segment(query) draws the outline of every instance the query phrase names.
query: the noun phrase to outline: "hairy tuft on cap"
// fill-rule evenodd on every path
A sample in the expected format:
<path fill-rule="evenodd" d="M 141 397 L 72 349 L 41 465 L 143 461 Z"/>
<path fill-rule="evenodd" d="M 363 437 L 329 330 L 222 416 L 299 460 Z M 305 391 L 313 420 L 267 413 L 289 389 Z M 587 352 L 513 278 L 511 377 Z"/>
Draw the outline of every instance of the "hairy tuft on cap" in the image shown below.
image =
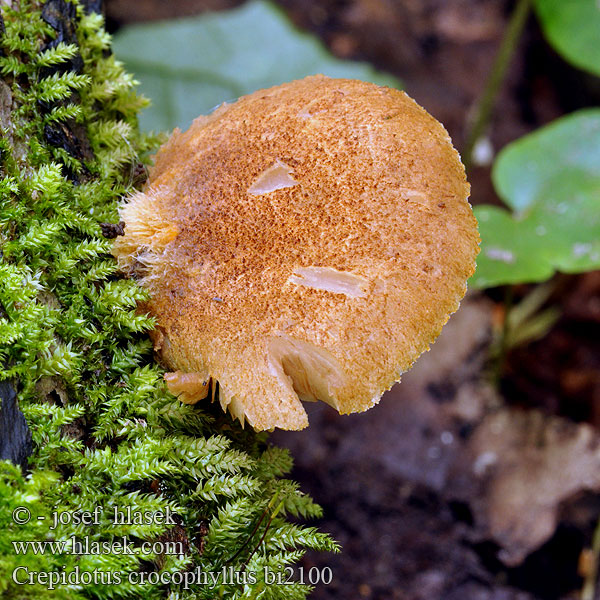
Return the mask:
<path fill-rule="evenodd" d="M 315 76 L 251 94 L 198 119 L 184 133 L 177 130 L 158 153 L 145 191 L 130 198 L 121 211 L 126 233 L 115 241 L 114 251 L 121 267 L 149 290 L 150 300 L 143 308 L 155 316 L 159 327 L 152 334 L 156 349 L 164 363 L 180 375 L 171 374 L 172 389 L 190 402 L 206 395 L 207 381 L 219 381 L 219 403 L 242 421 L 246 420 L 256 429 L 301 429 L 309 423 L 301 401 L 323 400 L 343 414 L 370 409 L 430 345 L 466 292 L 466 281 L 474 272 L 479 240 L 476 221 L 467 200 L 469 192 L 463 165 L 444 127 L 403 92 L 358 81 Z M 195 399 L 189 382 L 198 380 L 200 393 Z"/>

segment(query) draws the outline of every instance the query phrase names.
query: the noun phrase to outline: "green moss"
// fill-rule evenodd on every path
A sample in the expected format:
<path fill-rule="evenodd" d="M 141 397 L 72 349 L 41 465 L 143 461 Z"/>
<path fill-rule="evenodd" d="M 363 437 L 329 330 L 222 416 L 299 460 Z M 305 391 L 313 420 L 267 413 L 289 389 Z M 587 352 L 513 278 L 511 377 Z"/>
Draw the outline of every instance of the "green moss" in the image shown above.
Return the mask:
<path fill-rule="evenodd" d="M 287 451 L 267 446 L 266 436 L 244 431 L 215 409 L 183 406 L 166 391 L 146 333 L 154 322 L 134 309 L 145 294 L 135 282 L 120 277 L 110 251 L 111 242 L 102 235 L 101 223 L 116 222 L 118 201 L 133 190 L 139 169 L 158 139 L 139 135 L 136 116 L 146 102 L 136 95 L 132 79 L 110 53 L 110 39 L 103 28 L 102 18 L 73 3 L 75 40 L 56 40 L 58 32 L 43 19 L 41 2 L 23 0 L 1 10 L 6 30 L 1 38 L 0 137 L 0 378 L 13 382 L 33 436 L 34 449 L 27 478 L 9 463 L 0 463 L 0 591 L 5 599 L 40 597 L 63 598 L 303 598 L 310 589 L 304 586 L 264 586 L 262 568 L 278 569 L 298 560 L 305 548 L 336 550 L 330 538 L 316 530 L 288 523 L 285 516 L 318 517 L 321 510 L 291 482 L 280 478 L 292 468 Z M 257 574 L 256 584 L 196 585 L 185 591 L 176 585 L 128 583 L 127 573 L 192 571 L 217 572 L 224 567 Z M 12 542 L 19 540 L 64 541 L 86 535 L 89 542 L 116 542 L 126 535 L 137 554 L 95 553 L 79 556 L 63 552 L 17 555 Z M 79 586 L 17 585 L 11 575 L 19 564 L 33 571 L 121 574 L 122 584 L 94 583 Z M 111 517 L 115 508 L 135 513 L 172 510 L 176 515 L 177 525 L 151 523 L 115 525 Z M 96 525 L 65 523 L 51 530 L 53 511 L 96 511 L 102 516 Z M 183 543 L 181 556 L 142 552 L 142 542 L 172 539 Z M 16 525 L 11 512 L 19 505 L 27 506 L 34 517 L 28 525 Z"/>

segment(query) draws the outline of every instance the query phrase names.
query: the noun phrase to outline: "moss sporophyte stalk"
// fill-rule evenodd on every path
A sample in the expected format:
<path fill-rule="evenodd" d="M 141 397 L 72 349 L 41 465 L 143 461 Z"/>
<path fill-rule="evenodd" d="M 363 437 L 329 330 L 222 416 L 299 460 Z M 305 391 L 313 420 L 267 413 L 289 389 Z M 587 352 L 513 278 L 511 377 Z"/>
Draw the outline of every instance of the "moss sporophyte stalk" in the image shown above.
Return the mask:
<path fill-rule="evenodd" d="M 149 154 L 157 148 L 157 137 L 139 134 L 136 116 L 146 101 L 136 95 L 132 78 L 110 52 L 110 41 L 94 2 L 24 1 L 1 4 L 0 65 L 0 245 L 0 354 L 3 419 L 17 401 L 31 434 L 31 449 L 23 435 L 21 454 L 30 456 L 22 468 L 4 460 L 0 466 L 0 595 L 8 600 L 27 598 L 249 598 L 263 592 L 270 598 L 305 598 L 311 582 L 265 583 L 265 572 L 280 572 L 300 559 L 306 548 L 332 551 L 338 547 L 325 533 L 288 521 L 286 517 L 319 517 L 321 509 L 284 476 L 292 467 L 287 451 L 268 445 L 264 435 L 242 429 L 209 405 L 184 406 L 165 389 L 162 370 L 155 364 L 148 335 L 155 321 L 135 308 L 148 297 L 135 281 L 122 278 L 110 253 L 112 241 L 102 234 L 109 224 L 118 224 L 117 203 L 134 192 Z M 16 552 L 21 541 L 62 541 L 85 538 L 103 548 L 102 543 L 126 539 L 134 545 L 135 553 Z M 256 582 L 183 584 L 186 572 L 218 573 L 224 568 L 256 574 Z M 116 523 L 110 517 L 116 509 L 133 514 L 172 514 L 174 523 L 132 519 Z M 89 514 L 99 513 L 97 521 L 66 519 L 51 530 L 53 513 Z M 180 542 L 183 554 L 157 553 L 155 542 Z M 78 583 L 50 585 L 57 575 L 80 575 Z M 12 517 L 23 506 L 32 516 L 25 523 Z M 33 572 L 40 574 L 24 585 L 20 577 Z M 1 435 L 17 444 L 10 426 Z"/>

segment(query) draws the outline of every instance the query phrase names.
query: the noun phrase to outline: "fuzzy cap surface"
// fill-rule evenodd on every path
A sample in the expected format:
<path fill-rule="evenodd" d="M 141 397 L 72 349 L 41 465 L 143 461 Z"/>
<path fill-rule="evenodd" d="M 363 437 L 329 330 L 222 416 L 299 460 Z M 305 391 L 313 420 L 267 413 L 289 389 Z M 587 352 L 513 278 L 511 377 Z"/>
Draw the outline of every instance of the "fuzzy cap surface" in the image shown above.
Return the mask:
<path fill-rule="evenodd" d="M 402 91 L 357 81 L 315 76 L 254 93 L 197 119 L 185 133 L 176 130 L 157 155 L 146 189 L 132 197 L 121 209 L 126 234 L 116 240 L 114 251 L 124 271 L 136 276 L 152 297 L 145 308 L 157 318 L 158 326 L 153 335 L 156 349 L 168 367 L 219 381 L 220 404 L 257 429 L 300 429 L 309 424 L 301 400 L 324 400 L 342 413 L 362 412 L 372 406 L 431 344 L 464 295 L 479 249 L 477 224 L 468 201 L 469 189 L 462 163 L 444 127 Z"/>

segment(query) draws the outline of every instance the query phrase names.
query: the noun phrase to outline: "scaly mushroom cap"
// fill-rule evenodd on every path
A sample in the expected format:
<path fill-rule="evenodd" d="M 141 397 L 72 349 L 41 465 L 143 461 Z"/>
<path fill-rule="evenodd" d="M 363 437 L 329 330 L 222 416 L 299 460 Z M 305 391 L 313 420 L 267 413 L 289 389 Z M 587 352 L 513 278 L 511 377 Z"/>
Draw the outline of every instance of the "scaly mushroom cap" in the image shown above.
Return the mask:
<path fill-rule="evenodd" d="M 186 132 L 176 131 L 158 153 L 145 192 L 136 194 L 121 209 L 126 234 L 116 240 L 115 253 L 122 268 L 150 290 L 150 300 L 145 307 L 159 322 L 152 339 L 164 362 L 179 373 L 170 377 L 173 391 L 184 393 L 190 381 L 198 381 L 203 390 L 209 378 L 218 379 L 220 404 L 257 429 L 300 429 L 309 424 L 301 400 L 323 400 L 344 414 L 370 409 L 436 337 L 466 291 L 466 279 L 474 272 L 479 240 L 476 221 L 467 200 L 469 189 L 463 166 L 444 127 L 403 92 L 362 82 L 315 76 L 251 94 L 196 120 Z"/>

